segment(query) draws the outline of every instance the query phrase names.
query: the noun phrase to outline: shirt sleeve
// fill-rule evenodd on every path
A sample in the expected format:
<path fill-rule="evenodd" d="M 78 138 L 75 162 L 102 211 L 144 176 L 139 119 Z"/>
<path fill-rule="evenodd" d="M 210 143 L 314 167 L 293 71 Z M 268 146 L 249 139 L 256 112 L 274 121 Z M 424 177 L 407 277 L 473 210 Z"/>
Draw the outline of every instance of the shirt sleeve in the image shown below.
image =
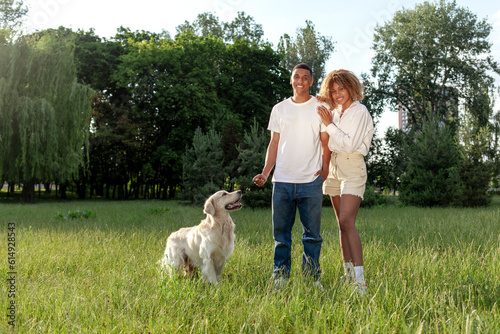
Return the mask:
<path fill-rule="evenodd" d="M 327 132 L 330 137 L 330 150 L 345 153 L 353 153 L 358 152 L 366 155 L 369 149 L 374 130 L 373 123 L 371 116 L 366 108 L 364 106 L 360 107 L 352 108 L 352 114 L 346 125 L 341 128 L 335 124 L 331 124 L 326 127 Z"/>
<path fill-rule="evenodd" d="M 278 111 L 276 107 L 276 106 L 272 109 L 268 125 L 268 130 L 271 131 L 278 133 L 280 133 L 279 121 L 277 115 Z"/>

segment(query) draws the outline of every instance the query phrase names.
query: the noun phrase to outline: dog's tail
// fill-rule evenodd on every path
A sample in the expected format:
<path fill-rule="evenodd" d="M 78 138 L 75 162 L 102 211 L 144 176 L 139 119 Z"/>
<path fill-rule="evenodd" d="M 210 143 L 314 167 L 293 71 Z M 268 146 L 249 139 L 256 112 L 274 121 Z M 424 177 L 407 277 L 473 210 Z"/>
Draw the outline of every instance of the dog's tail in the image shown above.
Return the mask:
<path fill-rule="evenodd" d="M 173 273 L 173 270 L 170 262 L 167 255 L 165 253 L 165 255 L 162 259 L 158 261 L 160 273 L 161 273 L 162 277 L 165 275 L 169 275 L 171 277 Z"/>

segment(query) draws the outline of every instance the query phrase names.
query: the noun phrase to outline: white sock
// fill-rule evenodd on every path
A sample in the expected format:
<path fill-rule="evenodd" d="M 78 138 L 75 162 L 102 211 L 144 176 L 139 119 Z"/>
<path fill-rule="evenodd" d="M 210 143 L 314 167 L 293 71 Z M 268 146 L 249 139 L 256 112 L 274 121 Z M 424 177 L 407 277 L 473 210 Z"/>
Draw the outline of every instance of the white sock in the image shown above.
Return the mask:
<path fill-rule="evenodd" d="M 364 270 L 363 266 L 356 266 L 354 267 L 355 281 L 357 283 L 365 283 L 364 276 Z"/>
<path fill-rule="evenodd" d="M 352 262 L 344 262 L 344 276 L 347 277 L 352 278 L 354 279 L 355 277 L 354 272 L 354 268 Z"/>

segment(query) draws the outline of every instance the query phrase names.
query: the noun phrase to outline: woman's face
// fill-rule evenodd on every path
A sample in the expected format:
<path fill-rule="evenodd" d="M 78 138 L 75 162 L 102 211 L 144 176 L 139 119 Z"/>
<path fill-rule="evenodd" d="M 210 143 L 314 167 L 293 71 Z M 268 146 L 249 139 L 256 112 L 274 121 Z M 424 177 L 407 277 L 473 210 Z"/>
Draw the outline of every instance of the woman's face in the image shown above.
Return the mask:
<path fill-rule="evenodd" d="M 348 90 L 343 87 L 339 86 L 339 84 L 335 82 L 334 81 L 333 85 L 331 93 L 332 93 L 332 98 L 337 104 L 342 105 L 342 110 L 346 109 L 351 105 L 353 101 L 350 95 Z"/>

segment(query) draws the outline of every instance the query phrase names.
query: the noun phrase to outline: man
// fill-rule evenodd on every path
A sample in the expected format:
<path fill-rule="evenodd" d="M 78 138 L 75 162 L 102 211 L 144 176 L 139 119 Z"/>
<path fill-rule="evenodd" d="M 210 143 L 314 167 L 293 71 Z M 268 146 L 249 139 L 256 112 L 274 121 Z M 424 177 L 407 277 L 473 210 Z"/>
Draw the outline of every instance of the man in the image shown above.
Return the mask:
<path fill-rule="evenodd" d="M 319 261 L 322 239 L 320 235 L 322 199 L 322 183 L 327 178 L 330 158 L 331 154 L 328 147 L 328 136 L 316 109 L 319 103 L 317 99 L 308 93 L 313 81 L 311 68 L 305 64 L 298 64 L 293 69 L 290 81 L 293 89 L 293 96 L 275 105 L 272 110 L 268 127 L 271 132 L 271 138 L 267 150 L 265 164 L 261 174 L 255 176 L 252 181 L 259 187 L 264 186 L 274 166 L 272 206 L 273 235 L 275 242 L 273 276 L 277 289 L 285 284 L 290 275 L 291 262 L 292 228 L 294 224 L 297 207 L 303 229 L 302 243 L 304 248 L 302 266 L 303 273 L 313 278 L 317 287 L 322 289 L 319 279 L 321 272 Z"/>

